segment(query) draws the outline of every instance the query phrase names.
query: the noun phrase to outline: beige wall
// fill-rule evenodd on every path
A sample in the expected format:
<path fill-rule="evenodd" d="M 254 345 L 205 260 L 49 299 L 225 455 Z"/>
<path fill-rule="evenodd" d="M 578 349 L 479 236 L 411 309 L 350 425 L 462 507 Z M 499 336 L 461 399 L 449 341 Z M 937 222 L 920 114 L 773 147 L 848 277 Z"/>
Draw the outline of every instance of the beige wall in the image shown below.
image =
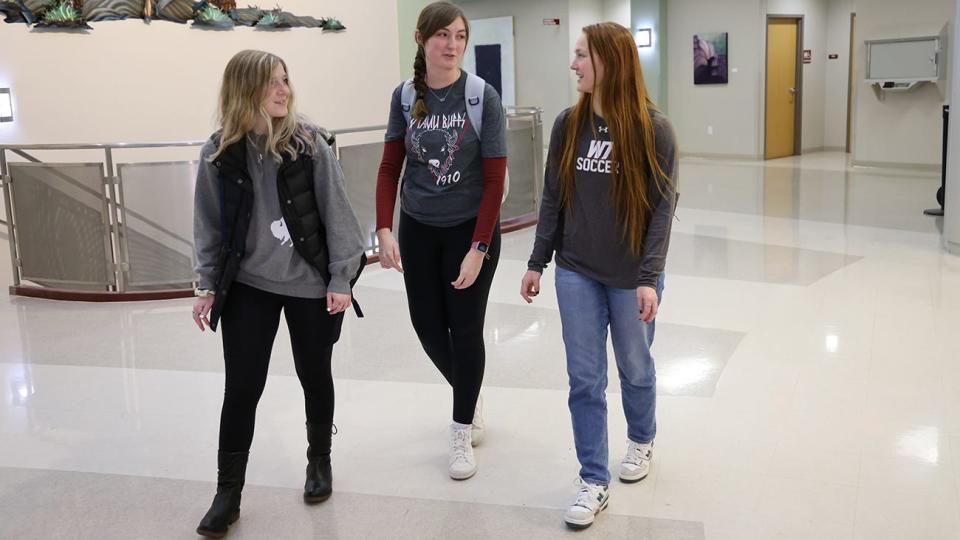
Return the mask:
<path fill-rule="evenodd" d="M 603 20 L 615 22 L 629 28 L 632 34 L 635 29 L 631 29 L 630 4 L 630 0 L 603 0 Z"/>
<path fill-rule="evenodd" d="M 573 58 L 573 51 L 584 27 L 605 20 L 604 2 L 600 0 L 569 0 L 569 43 L 567 51 L 567 60 L 568 70 Z M 570 103 L 574 103 L 579 97 L 576 87 L 576 81 L 575 76 L 568 76 Z"/>
<path fill-rule="evenodd" d="M 829 149 L 846 149 L 848 75 L 850 56 L 850 14 L 855 11 L 852 0 L 831 0 L 828 6 L 827 35 L 827 54 L 837 54 L 838 58 L 834 60 L 826 60 L 826 100 L 824 114 L 824 146 Z"/>
<path fill-rule="evenodd" d="M 676 128 L 681 151 L 688 154 L 723 155 L 738 157 L 761 157 L 763 147 L 765 14 L 804 14 L 804 47 L 813 51 L 813 64 L 803 65 L 803 150 L 843 149 L 846 136 L 846 101 L 850 12 L 857 12 L 853 115 L 854 162 L 863 164 L 890 163 L 936 166 L 940 163 L 941 92 L 932 84 L 904 94 L 888 95 L 884 102 L 877 99 L 869 86 L 862 82 L 864 74 L 863 40 L 938 34 L 952 15 L 953 0 L 918 0 L 908 3 L 896 0 L 733 0 L 721 4 L 702 0 L 671 0 L 668 4 L 668 54 L 669 60 L 668 91 L 671 117 Z M 724 86 L 693 86 L 690 40 L 695 32 L 729 31 L 730 83 Z M 826 59 L 831 52 L 840 55 L 836 61 Z M 708 125 L 713 127 L 713 135 L 707 135 Z"/>
<path fill-rule="evenodd" d="M 826 43 L 828 0 L 767 0 L 767 13 L 773 15 L 803 15 L 803 49 L 811 50 L 813 61 L 809 64 L 802 64 L 802 127 L 801 148 L 803 152 L 824 149 L 824 112 L 827 100 L 826 89 L 826 72 L 827 64 Z M 830 99 L 837 102 L 838 98 L 835 96 Z"/>
<path fill-rule="evenodd" d="M 15 97 L 15 123 L 0 125 L 0 143 L 50 143 L 203 139 L 213 130 L 217 90 L 224 65 L 235 52 L 250 47 L 278 53 L 287 61 L 301 110 L 318 123 L 332 129 L 381 124 L 387 119 L 390 92 L 399 81 L 396 0 L 365 0 L 361 2 L 338 2 L 331 0 L 287 0 L 283 9 L 302 15 L 337 16 L 349 29 L 340 33 L 324 33 L 314 28 L 272 32 L 241 28 L 223 32 L 197 29 L 158 20 L 147 26 L 140 20 L 92 22 L 94 30 L 87 34 L 34 32 L 22 24 L 0 24 L 0 86 L 10 85 Z"/>
<path fill-rule="evenodd" d="M 939 166 L 941 159 L 941 107 L 944 101 L 938 89 L 933 85 L 924 85 L 910 92 L 889 95 L 882 101 L 878 100 L 867 83 L 863 82 L 865 70 L 865 53 L 863 42 L 867 40 L 931 35 L 938 35 L 944 24 L 953 18 L 954 0 L 916 0 L 909 2 L 898 0 L 861 0 L 855 2 L 857 17 L 857 42 L 855 79 L 856 89 L 856 101 L 854 139 L 854 163 L 901 163 Z"/>
<path fill-rule="evenodd" d="M 413 63 L 417 49 L 414 37 L 417 19 L 421 10 L 433 0 L 397 0 L 397 23 L 399 43 L 399 62 L 401 79 L 407 79 L 413 77 Z"/>
<path fill-rule="evenodd" d="M 630 0 L 630 22 L 628 26 L 633 33 L 640 28 L 651 28 L 653 37 L 652 46 L 638 49 L 643 75 L 649 96 L 662 112 L 670 115 L 668 99 L 667 82 L 670 67 L 667 59 L 669 50 L 667 11 L 667 0 Z"/>
<path fill-rule="evenodd" d="M 543 120 L 545 127 L 545 143 L 556 116 L 573 102 L 570 93 L 570 71 L 568 67 L 571 47 L 569 42 L 570 24 L 567 0 L 499 0 L 465 1 L 459 3 L 470 19 L 510 16 L 514 17 L 515 34 L 516 100 L 518 106 L 539 106 L 544 109 Z M 560 26 L 542 25 L 543 18 L 561 18 Z"/>
<path fill-rule="evenodd" d="M 825 148 L 825 111 L 828 102 L 840 103 L 845 97 L 828 95 L 826 85 L 828 0 L 735 0 L 721 5 L 697 0 L 673 0 L 668 3 L 668 55 L 671 68 L 668 77 L 670 113 L 679 136 L 681 151 L 690 154 L 723 155 L 745 158 L 762 157 L 764 140 L 765 28 L 767 15 L 802 15 L 804 22 L 803 48 L 812 50 L 813 63 L 803 65 L 802 148 L 804 152 Z M 727 85 L 694 85 L 692 73 L 692 37 L 695 33 L 728 31 L 729 81 Z M 713 135 L 707 132 L 712 126 Z"/>
<path fill-rule="evenodd" d="M 667 2 L 668 46 L 668 95 L 670 117 L 676 131 L 681 153 L 716 154 L 752 158 L 760 155 L 762 84 L 761 70 L 764 20 L 759 0 L 728 0 L 721 2 L 702 0 L 671 0 Z M 725 85 L 693 85 L 692 39 L 695 33 L 728 31 L 729 83 Z M 708 133 L 708 127 L 712 127 L 712 135 Z"/>

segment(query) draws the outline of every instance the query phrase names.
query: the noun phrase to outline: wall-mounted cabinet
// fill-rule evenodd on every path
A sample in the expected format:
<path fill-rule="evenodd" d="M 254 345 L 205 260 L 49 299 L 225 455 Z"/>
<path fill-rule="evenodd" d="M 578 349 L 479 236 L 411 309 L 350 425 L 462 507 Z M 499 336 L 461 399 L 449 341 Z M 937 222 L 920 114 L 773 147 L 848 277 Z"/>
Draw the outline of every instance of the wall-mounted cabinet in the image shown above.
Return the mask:
<path fill-rule="evenodd" d="M 866 59 L 865 82 L 870 83 L 878 99 L 882 100 L 885 93 L 910 91 L 923 84 L 937 84 L 943 96 L 945 94 L 946 72 L 946 47 L 948 27 L 945 26 L 940 35 L 906 38 L 873 40 L 865 41 Z"/>

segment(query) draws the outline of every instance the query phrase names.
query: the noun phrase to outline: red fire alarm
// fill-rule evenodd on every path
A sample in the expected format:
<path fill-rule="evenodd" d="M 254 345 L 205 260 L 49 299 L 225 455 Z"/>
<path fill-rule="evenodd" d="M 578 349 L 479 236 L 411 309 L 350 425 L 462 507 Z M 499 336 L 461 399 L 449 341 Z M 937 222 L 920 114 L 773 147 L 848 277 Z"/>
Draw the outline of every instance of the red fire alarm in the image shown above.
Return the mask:
<path fill-rule="evenodd" d="M 560 25 L 560 19 L 558 18 L 544 18 L 543 21 L 543 25 L 552 26 L 556 26 Z"/>

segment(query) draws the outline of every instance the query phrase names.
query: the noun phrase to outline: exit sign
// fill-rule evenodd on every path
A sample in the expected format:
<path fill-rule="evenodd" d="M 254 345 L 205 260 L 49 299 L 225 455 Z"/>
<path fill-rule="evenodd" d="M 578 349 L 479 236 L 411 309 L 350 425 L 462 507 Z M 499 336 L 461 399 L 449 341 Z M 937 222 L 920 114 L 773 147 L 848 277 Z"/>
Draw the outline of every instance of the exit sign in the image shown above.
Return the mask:
<path fill-rule="evenodd" d="M 543 25 L 560 25 L 560 19 L 558 18 L 544 18 L 543 21 Z"/>

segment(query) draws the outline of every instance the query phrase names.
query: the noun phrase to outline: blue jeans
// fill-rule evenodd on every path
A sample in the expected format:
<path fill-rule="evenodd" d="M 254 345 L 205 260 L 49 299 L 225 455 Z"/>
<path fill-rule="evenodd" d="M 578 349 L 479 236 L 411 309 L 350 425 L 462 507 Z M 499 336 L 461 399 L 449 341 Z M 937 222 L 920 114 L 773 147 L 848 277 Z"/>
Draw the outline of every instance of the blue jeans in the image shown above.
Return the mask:
<path fill-rule="evenodd" d="M 635 289 L 622 289 L 610 287 L 572 271 L 557 266 L 555 281 L 565 347 L 570 389 L 568 403 L 571 414 L 577 455 L 581 465 L 580 476 L 589 483 L 609 485 L 606 390 L 607 384 L 607 329 L 609 325 L 620 379 L 622 400 L 628 427 L 628 439 L 638 443 L 653 442 L 656 432 L 656 378 L 654 360 L 650 352 L 655 332 L 655 322 L 645 323 L 639 319 L 639 309 Z M 664 278 L 662 273 L 657 286 L 658 299 L 662 297 Z"/>

